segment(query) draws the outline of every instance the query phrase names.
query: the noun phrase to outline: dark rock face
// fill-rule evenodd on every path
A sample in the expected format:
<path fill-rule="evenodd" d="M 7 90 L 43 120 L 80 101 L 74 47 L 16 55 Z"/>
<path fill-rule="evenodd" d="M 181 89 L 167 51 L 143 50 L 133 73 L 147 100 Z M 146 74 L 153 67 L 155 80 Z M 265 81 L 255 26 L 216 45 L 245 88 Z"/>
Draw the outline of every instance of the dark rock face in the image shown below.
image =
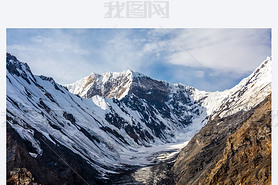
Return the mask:
<path fill-rule="evenodd" d="M 87 184 L 93 185 L 100 184 L 109 184 L 109 182 L 105 182 L 98 179 L 99 175 L 97 171 L 92 168 L 86 161 L 79 156 L 75 154 L 71 151 L 64 147 L 55 145 L 49 141 L 37 132 L 35 132 L 35 137 L 40 143 L 43 150 L 43 154 L 41 156 L 39 155 L 35 158 L 29 154 L 30 150 L 35 152 L 30 143 L 21 138 L 13 128 L 7 123 L 8 128 L 7 129 L 7 184 L 16 184 L 20 182 L 19 184 L 24 184 L 25 181 L 27 185 L 28 184 L 56 185 L 67 184 L 78 184 L 82 185 Z"/>
<path fill-rule="evenodd" d="M 169 84 L 165 82 L 161 81 L 154 80 L 148 77 L 144 76 L 134 77 L 127 96 L 120 100 L 119 103 L 124 105 L 132 110 L 137 111 L 142 115 L 141 120 L 143 122 L 152 130 L 155 136 L 161 138 L 165 138 L 164 134 L 164 130 L 167 129 L 167 126 L 157 118 L 157 114 L 161 115 L 165 120 L 168 120 L 173 123 L 184 127 L 192 123 L 192 115 L 199 115 L 201 110 L 199 110 L 199 105 L 190 98 L 187 92 L 184 87 L 177 87 L 177 92 L 173 92 Z M 193 113 L 189 115 L 184 115 L 186 111 L 187 112 Z M 141 132 L 139 135 L 149 135 Z M 173 114 L 176 118 L 178 119 L 173 119 Z M 153 138 L 149 138 L 148 136 L 148 140 Z"/>
<path fill-rule="evenodd" d="M 9 73 L 14 74 L 21 77 L 29 84 L 31 84 L 30 80 L 31 81 L 34 81 L 34 78 L 32 74 L 30 78 L 28 78 L 32 73 L 28 65 L 25 62 L 24 64 L 18 61 L 16 57 L 8 53 L 7 53 L 6 57 L 6 61 L 14 61 L 12 62 L 8 62 L 6 63 L 6 67 L 9 72 Z M 23 73 L 21 72 L 24 71 Z M 24 68 L 26 69 L 23 69 Z"/>
<path fill-rule="evenodd" d="M 171 112 L 179 118 L 179 122 L 184 123 L 185 126 L 191 123 L 191 116 L 183 117 L 184 112 L 191 112 L 195 108 L 194 103 L 189 96 L 189 92 L 187 92 L 183 86 L 176 87 L 177 91 L 173 92 L 169 84 L 165 82 L 161 81 L 154 80 L 148 77 L 138 77 L 134 78 L 129 93 L 132 102 L 136 102 L 140 99 L 145 101 L 149 106 L 149 107 L 153 106 L 163 117 L 171 119 Z M 171 105 L 174 108 L 170 108 Z"/>
<path fill-rule="evenodd" d="M 113 102 L 117 104 L 124 113 L 128 114 L 128 116 L 133 117 L 126 111 L 126 107 L 140 114 L 140 120 L 153 132 L 151 133 L 143 129 L 143 131 L 139 122 L 132 119 L 132 126 L 127 125 L 127 121 L 122 118 L 117 112 L 110 107 L 111 113 L 106 114 L 105 120 L 119 129 L 124 129 L 129 136 L 137 143 L 152 142 L 153 140 L 153 135 L 159 138 L 165 142 L 167 142 L 167 136 L 165 136 L 165 130 L 170 129 L 159 119 L 159 115 L 168 122 L 180 127 L 185 127 L 192 123 L 193 115 L 199 116 L 203 110 L 198 103 L 193 100 L 190 96 L 190 92 L 182 85 L 173 86 L 166 82 L 156 80 L 141 74 L 130 71 L 127 71 L 115 74 L 111 73 L 107 73 L 102 75 L 93 74 L 83 79 L 82 85 L 79 84 L 80 91 L 75 91 L 84 98 L 91 98 L 97 95 L 107 98 L 113 98 Z M 69 88 L 75 88 L 74 85 L 68 85 Z M 127 94 L 123 98 L 123 93 Z M 104 77 L 106 80 L 103 81 Z"/>
<path fill-rule="evenodd" d="M 255 108 L 247 112 L 240 112 L 234 115 L 221 119 L 217 118 L 207 123 L 191 140 L 179 155 L 172 169 L 176 185 L 177 184 L 270 184 L 271 180 L 271 101 L 269 96 Z"/>

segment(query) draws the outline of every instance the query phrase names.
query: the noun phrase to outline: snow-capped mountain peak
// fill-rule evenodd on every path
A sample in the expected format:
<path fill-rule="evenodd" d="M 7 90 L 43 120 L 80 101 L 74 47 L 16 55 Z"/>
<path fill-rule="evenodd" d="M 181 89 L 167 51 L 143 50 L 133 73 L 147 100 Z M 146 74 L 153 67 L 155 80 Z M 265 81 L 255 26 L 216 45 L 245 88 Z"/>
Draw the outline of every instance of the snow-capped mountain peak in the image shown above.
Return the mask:
<path fill-rule="evenodd" d="M 205 107 L 208 115 L 214 115 L 214 111 L 215 112 L 223 111 L 219 116 L 224 117 L 232 114 L 239 111 L 245 111 L 250 109 L 255 106 L 264 99 L 267 95 L 271 93 L 272 66 L 272 61 L 270 57 L 267 57 L 261 64 L 261 65 L 254 70 L 254 72 L 247 77 L 241 80 L 237 85 L 230 89 L 223 91 L 212 92 L 200 91 L 196 89 L 191 89 L 194 100 L 199 101 L 201 105 Z"/>
<path fill-rule="evenodd" d="M 133 70 L 125 70 L 127 71 L 119 72 L 109 72 L 102 74 L 93 73 L 90 75 L 72 84 L 65 85 L 67 88 L 71 93 L 80 95 L 82 97 L 86 98 L 90 98 L 96 95 L 102 96 L 110 98 L 115 98 L 120 100 L 128 94 L 129 90 L 134 78 L 146 77 L 146 76 L 140 73 L 132 71 Z"/>
<path fill-rule="evenodd" d="M 30 84 L 31 84 L 31 81 L 35 81 L 35 79 L 29 67 L 26 63 L 19 62 L 16 57 L 8 53 L 7 54 L 7 58 L 6 67 L 9 72 L 10 73 L 21 77 L 26 80 L 27 83 Z"/>

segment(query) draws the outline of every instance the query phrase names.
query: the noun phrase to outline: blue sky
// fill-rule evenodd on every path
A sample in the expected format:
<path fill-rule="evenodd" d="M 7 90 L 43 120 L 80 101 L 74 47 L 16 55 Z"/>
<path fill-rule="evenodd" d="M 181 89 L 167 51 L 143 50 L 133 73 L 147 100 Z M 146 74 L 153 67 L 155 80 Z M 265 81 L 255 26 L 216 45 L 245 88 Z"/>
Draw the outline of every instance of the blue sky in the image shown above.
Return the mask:
<path fill-rule="evenodd" d="M 158 29 L 7 29 L 7 51 L 16 56 L 20 61 L 28 63 L 34 74 L 40 74 L 53 77 L 58 83 L 63 84 L 72 83 L 94 72 L 101 74 L 110 71 L 123 71 L 129 69 L 145 74 L 153 78 L 167 81 L 171 83 L 181 83 L 195 87 L 201 90 L 213 91 L 231 88 L 243 78 L 249 75 L 267 56 L 271 56 L 271 29 L 165 29 L 162 28 Z"/>

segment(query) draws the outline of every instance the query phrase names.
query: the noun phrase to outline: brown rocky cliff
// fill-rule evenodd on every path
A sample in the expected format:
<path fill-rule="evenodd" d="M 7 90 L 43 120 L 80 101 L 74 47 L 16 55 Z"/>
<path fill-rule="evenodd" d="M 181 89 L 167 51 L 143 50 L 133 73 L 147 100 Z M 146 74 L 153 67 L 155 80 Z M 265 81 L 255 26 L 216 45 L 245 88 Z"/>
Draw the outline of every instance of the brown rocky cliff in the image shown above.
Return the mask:
<path fill-rule="evenodd" d="M 201 129 L 192 139 L 179 155 L 172 169 L 172 170 L 176 184 L 261 184 L 270 184 L 271 178 L 271 99 L 270 96 L 256 107 L 246 112 L 240 112 L 234 115 L 222 119 L 218 118 L 208 122 L 206 126 Z"/>
<path fill-rule="evenodd" d="M 204 180 L 202 180 L 202 184 L 260 184 L 264 185 L 267 184 L 271 184 L 271 103 L 270 98 L 266 103 L 257 109 L 254 113 L 251 118 L 246 121 L 240 129 L 230 136 L 228 137 L 226 147 L 223 154 L 222 159 L 217 162 L 215 166 L 211 171 L 206 173 Z"/>

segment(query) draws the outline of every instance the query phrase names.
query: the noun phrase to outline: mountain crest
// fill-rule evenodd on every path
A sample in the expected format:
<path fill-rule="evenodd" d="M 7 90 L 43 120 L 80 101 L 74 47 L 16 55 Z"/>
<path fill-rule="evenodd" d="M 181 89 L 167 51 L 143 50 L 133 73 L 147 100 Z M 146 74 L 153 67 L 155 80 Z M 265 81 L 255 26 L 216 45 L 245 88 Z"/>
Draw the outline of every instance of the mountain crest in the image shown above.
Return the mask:
<path fill-rule="evenodd" d="M 115 98 L 120 100 L 128 94 L 132 83 L 136 78 L 146 77 L 148 77 L 140 73 L 136 72 L 129 70 L 131 69 L 121 72 L 109 72 L 102 74 L 93 73 L 90 75 L 72 84 L 66 85 L 66 86 L 71 93 L 77 94 L 81 96 L 82 97 L 88 98 L 92 98 L 93 96 L 97 95 L 109 98 Z"/>
<path fill-rule="evenodd" d="M 7 53 L 6 56 L 6 69 L 7 69 L 9 73 L 14 74 L 14 75 L 22 77 L 28 84 L 31 84 L 31 81 L 36 81 L 36 80 L 33 75 L 30 69 L 30 68 L 27 63 L 20 62 L 17 58 L 9 53 Z"/>
<path fill-rule="evenodd" d="M 262 101 L 265 97 L 271 93 L 271 87 L 272 65 L 272 61 L 269 56 L 267 59 L 262 62 L 260 66 L 255 69 L 254 72 L 247 77 L 241 80 L 237 85 L 230 89 L 223 91 L 212 92 L 200 91 L 196 89 L 192 89 L 192 94 L 194 99 L 202 104 L 202 106 L 206 107 L 208 115 L 214 115 L 214 112 L 218 112 L 221 111 L 220 117 L 224 117 L 235 113 L 239 111 L 246 111 L 257 105 L 257 103 Z"/>

